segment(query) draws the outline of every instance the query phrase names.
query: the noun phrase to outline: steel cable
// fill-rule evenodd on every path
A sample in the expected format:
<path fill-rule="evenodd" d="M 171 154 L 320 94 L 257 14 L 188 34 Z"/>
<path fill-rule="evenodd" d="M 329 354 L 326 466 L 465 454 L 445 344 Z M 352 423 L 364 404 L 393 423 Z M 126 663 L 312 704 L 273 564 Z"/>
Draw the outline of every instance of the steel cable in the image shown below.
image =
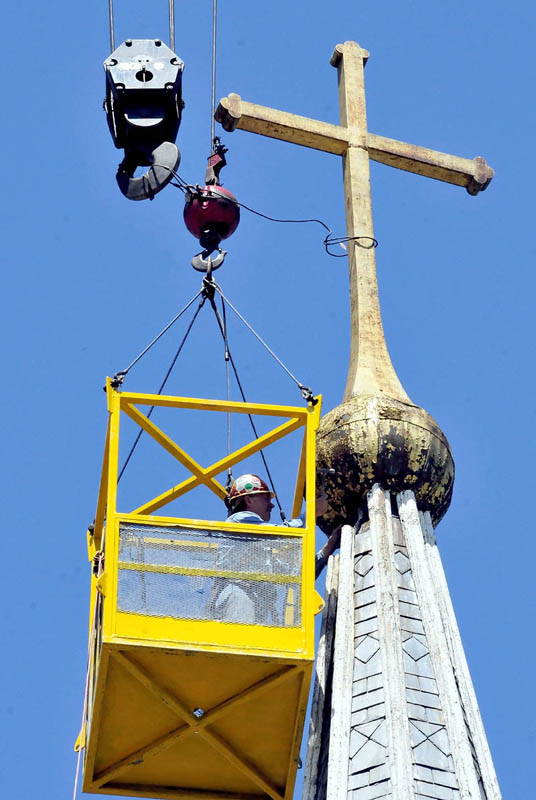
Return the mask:
<path fill-rule="evenodd" d="M 108 0 L 109 20 L 110 49 L 110 52 L 113 53 L 115 49 L 114 24 L 113 4 L 113 0 Z"/>
<path fill-rule="evenodd" d="M 159 396 L 164 388 L 176 362 L 201 309 L 208 298 L 204 294 L 198 306 L 182 340 L 175 354 L 157 393 Z M 117 483 L 119 483 L 129 462 L 140 439 L 144 429 L 140 429 L 132 446 L 119 473 Z M 146 418 L 150 418 L 154 410 L 155 406 L 151 406 Z"/>
<path fill-rule="evenodd" d="M 336 237 L 332 236 L 332 229 L 323 221 L 317 218 L 294 219 L 292 218 L 276 218 L 256 210 L 242 203 L 235 198 L 233 202 L 239 207 L 259 217 L 276 223 L 297 224 L 313 223 L 321 225 L 327 232 L 323 242 L 326 252 L 329 256 L 337 258 L 345 258 L 349 254 L 346 252 L 341 254 L 331 252 L 330 248 L 336 245 L 340 245 L 346 250 L 344 246 L 346 242 L 354 241 L 361 247 L 365 249 L 375 249 L 378 245 L 378 241 L 375 237 L 362 235 L 352 236 Z M 179 182 L 171 182 L 172 186 L 184 192 L 188 191 L 195 195 L 200 192 L 200 186 L 191 184 L 187 182 L 174 170 L 164 165 L 156 164 L 152 165 L 170 170 L 175 178 Z"/>
<path fill-rule="evenodd" d="M 139 354 L 127 367 L 126 369 L 116 373 L 114 378 L 120 378 L 121 382 L 131 369 L 153 346 L 172 326 L 195 301 L 203 291 L 201 288 L 192 298 L 175 316 Z"/>
<path fill-rule="evenodd" d="M 225 351 L 224 353 L 226 380 L 226 392 L 227 402 L 230 402 L 230 368 L 229 370 L 230 355 L 228 347 L 227 332 L 227 326 L 225 302 L 222 297 L 221 301 Z M 231 414 L 230 410 L 227 414 L 227 455 L 229 455 L 231 451 Z M 229 492 L 232 482 L 232 468 L 229 466 L 227 473 L 227 488 Z"/>
<path fill-rule="evenodd" d="M 170 48 L 174 53 L 175 49 L 175 27 L 174 0 L 169 0 L 169 24 L 170 44 Z"/>
<path fill-rule="evenodd" d="M 247 402 L 245 394 L 238 373 L 235 363 L 230 351 L 228 342 L 227 333 L 223 321 L 215 303 L 213 297 L 209 296 L 209 300 L 217 320 L 219 328 L 225 343 L 226 353 L 228 353 L 229 359 L 243 402 Z M 261 449 L 259 452 L 271 487 L 280 512 L 281 520 L 286 523 L 286 516 L 279 499 L 273 479 L 264 454 Z M 251 426 L 256 438 L 260 438 L 251 414 L 247 414 Z M 210 283 L 216 287 L 215 282 Z"/>
<path fill-rule="evenodd" d="M 270 354 L 296 384 L 301 391 L 304 399 L 312 398 L 312 393 L 310 389 L 302 384 L 293 374 L 279 358 L 234 306 L 223 293 L 220 286 L 214 281 L 213 284 L 215 288 L 223 299 L 246 326 L 259 342 Z"/>
<path fill-rule="evenodd" d="M 212 74 L 211 97 L 211 135 L 210 148 L 209 152 L 213 153 L 215 133 L 215 103 L 216 81 L 216 47 L 217 25 L 217 0 L 213 0 L 212 38 Z"/>

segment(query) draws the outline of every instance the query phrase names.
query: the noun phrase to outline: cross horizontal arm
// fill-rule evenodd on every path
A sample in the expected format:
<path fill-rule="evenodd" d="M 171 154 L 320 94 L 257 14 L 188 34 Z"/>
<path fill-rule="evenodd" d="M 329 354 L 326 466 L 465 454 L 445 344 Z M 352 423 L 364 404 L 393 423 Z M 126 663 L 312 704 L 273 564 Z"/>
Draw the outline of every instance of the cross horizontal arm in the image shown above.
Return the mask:
<path fill-rule="evenodd" d="M 473 160 L 447 154 L 441 152 L 372 134 L 367 132 L 367 148 L 370 159 L 406 171 L 432 178 L 445 182 L 465 187 L 470 195 L 475 195 L 487 187 L 494 175 L 493 169 L 480 157 L 475 157 Z"/>
<path fill-rule="evenodd" d="M 236 128 L 330 153 L 342 155 L 347 151 L 349 131 L 345 127 L 319 121 L 245 101 L 237 93 L 231 93 L 220 101 L 215 113 L 216 121 L 220 122 L 225 130 L 231 132 Z"/>
<path fill-rule="evenodd" d="M 350 146 L 360 146 L 367 151 L 372 160 L 403 170 L 463 187 L 473 196 L 487 187 L 494 174 L 483 158 L 477 157 L 471 160 L 369 133 L 362 135 L 357 128 L 331 124 L 244 101 L 237 93 L 231 93 L 220 101 L 214 117 L 228 131 L 239 129 L 338 155 L 345 155 Z"/>

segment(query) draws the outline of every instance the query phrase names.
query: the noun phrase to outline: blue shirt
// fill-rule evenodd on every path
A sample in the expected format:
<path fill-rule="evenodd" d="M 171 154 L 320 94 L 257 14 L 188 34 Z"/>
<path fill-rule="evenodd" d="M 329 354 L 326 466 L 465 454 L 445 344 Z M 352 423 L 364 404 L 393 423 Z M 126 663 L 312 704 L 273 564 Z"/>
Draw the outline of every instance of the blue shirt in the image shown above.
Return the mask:
<path fill-rule="evenodd" d="M 229 515 L 225 521 L 253 525 L 268 525 L 273 523 L 264 521 L 257 513 L 250 511 L 239 511 Z M 318 577 L 326 565 L 328 557 L 324 555 L 322 548 L 315 556 L 315 578 L 319 578 Z M 293 527 L 297 528 L 304 527 L 305 523 L 305 515 L 303 514 L 297 518 L 288 520 L 284 523 L 285 527 Z"/>
<path fill-rule="evenodd" d="M 231 522 L 236 522 L 246 524 L 252 524 L 269 525 L 274 523 L 264 521 L 257 513 L 250 511 L 239 511 L 229 515 L 226 521 Z M 284 523 L 284 527 L 304 527 L 305 521 L 303 513 L 299 518 L 288 520 Z"/>

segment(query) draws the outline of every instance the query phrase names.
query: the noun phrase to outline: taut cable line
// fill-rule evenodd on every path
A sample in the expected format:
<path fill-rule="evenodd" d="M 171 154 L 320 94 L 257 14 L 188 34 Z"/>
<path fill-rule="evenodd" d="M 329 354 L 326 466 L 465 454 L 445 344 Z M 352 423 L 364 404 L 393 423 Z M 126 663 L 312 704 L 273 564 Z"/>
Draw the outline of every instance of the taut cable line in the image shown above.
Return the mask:
<path fill-rule="evenodd" d="M 175 51 L 175 15 L 174 0 L 169 0 L 169 30 L 170 46 L 171 50 Z M 110 45 L 110 51 L 113 53 L 115 49 L 114 17 L 113 0 L 108 0 L 109 31 Z M 213 96 L 213 108 L 215 103 L 214 94 Z"/>
<path fill-rule="evenodd" d="M 112 54 L 115 49 L 114 24 L 113 4 L 113 0 L 108 0 L 109 20 L 109 26 L 110 46 L 110 50 Z"/>
<path fill-rule="evenodd" d="M 169 24 L 170 44 L 171 51 L 175 51 L 175 23 L 174 4 L 174 0 L 169 0 Z"/>
<path fill-rule="evenodd" d="M 222 299 L 226 302 L 236 315 L 244 324 L 266 350 L 271 355 L 287 374 L 296 384 L 300 390 L 304 399 L 308 402 L 315 404 L 316 401 L 310 388 L 305 386 L 299 381 L 261 337 L 234 306 L 225 295 L 217 283 L 213 281 L 214 288 L 220 295 Z"/>
<path fill-rule="evenodd" d="M 210 148 L 209 152 L 213 153 L 215 134 L 215 104 L 216 82 L 216 50 L 217 28 L 217 0 L 213 0 L 212 39 L 212 70 L 211 93 L 211 133 Z"/>
<path fill-rule="evenodd" d="M 215 282 L 206 280 L 209 285 L 207 288 L 208 298 L 215 315 L 224 342 L 225 350 L 225 354 L 232 367 L 236 382 L 243 402 L 247 402 L 246 396 L 241 382 L 239 377 L 237 368 L 229 348 L 228 338 L 226 324 L 222 319 L 214 300 L 214 289 L 217 288 Z M 266 457 L 262 449 L 258 452 L 262 460 L 266 474 L 279 509 L 280 516 L 283 523 L 286 523 L 286 515 L 282 507 Z M 252 414 L 247 414 L 253 432 L 256 438 L 260 438 Z M 225 299 L 220 291 L 220 295 L 222 299 L 222 305 L 225 309 Z"/>
<path fill-rule="evenodd" d="M 243 402 L 247 402 L 244 390 L 234 361 L 229 348 L 227 329 L 226 303 L 266 350 L 297 385 L 305 401 L 314 405 L 316 400 L 311 389 L 300 382 L 225 296 L 217 283 L 210 277 L 205 277 L 201 289 L 123 371 L 115 373 L 112 384 L 116 389 L 120 387 L 131 368 L 138 362 L 193 303 L 201 294 L 201 299 L 167 371 L 156 394 L 161 395 L 179 356 L 198 316 L 207 299 L 213 309 L 224 344 L 224 357 L 226 368 L 226 385 L 227 399 L 230 400 L 230 380 L 229 365 L 231 365 Z M 140 429 L 118 474 L 119 483 L 143 433 L 143 429 Z M 272 477 L 262 449 L 260 454 L 280 511 L 282 520 L 285 521 L 286 517 L 278 498 Z M 231 427 L 229 417 L 227 423 L 227 444 L 229 453 L 231 445 Z M 221 297 L 222 315 L 218 310 L 214 300 L 216 290 Z M 258 439 L 257 429 L 251 415 L 248 415 L 252 429 Z M 151 406 L 146 417 L 151 418 L 155 406 Z M 232 477 L 228 474 L 228 480 Z"/>
<path fill-rule="evenodd" d="M 168 380 L 178 358 L 188 337 L 200 311 L 207 299 L 206 294 L 204 294 L 200 301 L 192 319 L 167 371 L 165 376 L 157 392 L 158 396 L 161 394 Z M 117 483 L 119 483 L 139 441 L 144 430 L 141 427 L 132 446 L 119 473 Z M 154 410 L 155 406 L 151 406 L 147 414 L 147 418 L 150 418 Z"/>
<path fill-rule="evenodd" d="M 121 384 L 130 370 L 159 340 L 174 324 L 179 319 L 201 294 L 203 290 L 201 288 L 191 299 L 171 320 L 153 339 L 134 359 L 127 367 L 125 370 L 115 373 L 112 383 L 116 387 Z"/>

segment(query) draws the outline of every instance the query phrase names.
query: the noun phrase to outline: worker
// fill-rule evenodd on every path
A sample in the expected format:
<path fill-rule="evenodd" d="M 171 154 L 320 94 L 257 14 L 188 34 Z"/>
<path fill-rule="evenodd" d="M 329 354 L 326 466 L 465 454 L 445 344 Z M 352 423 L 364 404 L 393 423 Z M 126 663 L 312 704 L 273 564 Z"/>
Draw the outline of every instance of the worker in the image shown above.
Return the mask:
<path fill-rule="evenodd" d="M 274 496 L 267 485 L 260 477 L 250 474 L 246 474 L 237 478 L 232 484 L 228 498 L 228 507 L 231 512 L 227 518 L 228 522 L 239 522 L 247 524 L 266 524 L 270 522 L 271 512 L 274 506 L 271 501 Z M 339 546 L 341 530 L 340 525 L 330 536 L 325 544 L 318 552 L 315 559 L 315 577 L 318 577 L 326 565 L 329 557 Z M 323 516 L 327 510 L 327 496 L 323 493 L 316 497 L 316 518 Z M 304 514 L 297 518 L 286 521 L 285 525 L 292 527 L 304 527 Z"/>
<path fill-rule="evenodd" d="M 251 586 L 246 586 L 244 582 L 235 580 L 217 588 L 213 597 L 215 615 L 222 621 L 264 624 L 278 624 L 275 597 L 273 599 L 267 591 L 269 586 L 264 586 L 263 597 L 257 597 L 258 592 Z M 232 484 L 226 503 L 229 513 L 226 521 L 251 525 L 269 525 L 273 505 L 271 501 L 274 496 L 265 482 L 258 475 L 246 474 L 237 478 Z M 340 543 L 341 527 L 335 529 L 326 542 L 316 555 L 315 562 L 315 577 L 318 577 L 324 568 L 330 555 L 336 550 Z M 316 497 L 316 517 L 322 516 L 327 510 L 327 498 L 324 493 Z M 287 527 L 304 527 L 304 514 L 298 518 L 285 521 Z M 271 571 L 270 559 L 266 556 L 264 570 Z"/>

